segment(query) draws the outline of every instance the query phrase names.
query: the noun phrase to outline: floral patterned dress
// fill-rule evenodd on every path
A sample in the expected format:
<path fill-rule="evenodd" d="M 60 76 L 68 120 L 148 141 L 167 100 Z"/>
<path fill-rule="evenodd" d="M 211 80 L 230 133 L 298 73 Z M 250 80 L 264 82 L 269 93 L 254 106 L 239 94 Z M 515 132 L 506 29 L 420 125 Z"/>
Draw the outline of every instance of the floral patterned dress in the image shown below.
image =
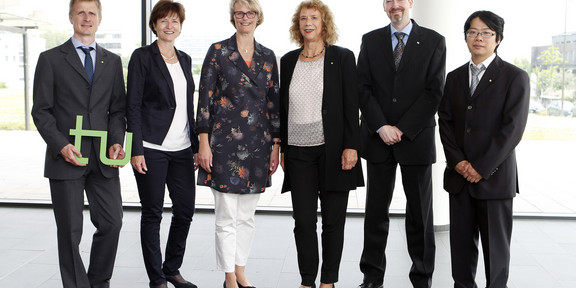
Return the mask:
<path fill-rule="evenodd" d="M 237 49 L 236 34 L 230 38 L 211 45 L 204 61 L 200 83 L 197 113 L 197 133 L 209 133 L 209 140 L 213 157 L 211 174 L 200 168 L 198 175 L 198 185 L 208 186 L 221 192 L 243 194 L 263 193 L 270 184 L 269 163 L 272 147 L 272 138 L 280 136 L 278 70 L 276 57 L 273 51 L 255 42 L 255 52 L 249 68 Z"/>

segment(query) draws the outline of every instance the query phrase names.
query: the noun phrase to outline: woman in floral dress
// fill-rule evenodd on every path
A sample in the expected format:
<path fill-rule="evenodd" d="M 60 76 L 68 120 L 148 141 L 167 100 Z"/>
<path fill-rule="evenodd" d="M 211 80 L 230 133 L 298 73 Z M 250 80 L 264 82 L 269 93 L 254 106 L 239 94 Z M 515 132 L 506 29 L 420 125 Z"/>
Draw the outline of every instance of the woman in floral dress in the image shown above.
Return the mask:
<path fill-rule="evenodd" d="M 254 31 L 264 20 L 260 3 L 256 0 L 232 0 L 230 4 L 230 21 L 236 29 L 236 33 L 230 38 L 214 44 L 210 48 L 205 58 L 200 83 L 197 116 L 197 132 L 200 136 L 199 159 L 198 185 L 211 187 L 214 195 L 216 220 L 216 251 L 218 268 L 226 273 L 225 287 L 232 288 L 253 287 L 246 278 L 244 271 L 254 235 L 254 214 L 259 197 L 270 184 L 270 177 L 276 170 L 279 163 L 279 144 L 280 138 L 278 70 L 274 52 L 254 40 Z"/>

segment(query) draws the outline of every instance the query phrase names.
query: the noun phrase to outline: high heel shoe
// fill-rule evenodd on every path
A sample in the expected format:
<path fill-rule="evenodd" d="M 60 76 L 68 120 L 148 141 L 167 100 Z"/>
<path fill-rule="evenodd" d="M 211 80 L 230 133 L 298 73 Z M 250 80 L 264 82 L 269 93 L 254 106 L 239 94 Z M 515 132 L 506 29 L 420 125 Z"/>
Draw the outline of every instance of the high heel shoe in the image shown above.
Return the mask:
<path fill-rule="evenodd" d="M 257 288 L 254 286 L 245 286 L 241 285 L 237 280 L 237 284 L 239 288 Z"/>
<path fill-rule="evenodd" d="M 177 288 L 196 288 L 198 287 L 194 284 L 186 280 L 179 274 L 178 275 L 174 275 L 170 276 L 166 275 L 165 277 L 168 282 L 169 282 Z"/>

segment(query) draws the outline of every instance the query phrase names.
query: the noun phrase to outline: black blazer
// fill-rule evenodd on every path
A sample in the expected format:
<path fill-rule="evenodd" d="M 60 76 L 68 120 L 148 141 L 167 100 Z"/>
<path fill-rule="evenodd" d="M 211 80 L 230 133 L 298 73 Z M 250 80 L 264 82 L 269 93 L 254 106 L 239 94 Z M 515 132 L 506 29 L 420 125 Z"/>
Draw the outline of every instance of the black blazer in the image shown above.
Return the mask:
<path fill-rule="evenodd" d="M 125 113 L 126 94 L 123 77 L 121 60 L 119 56 L 97 45 L 96 50 L 95 69 L 92 85 L 90 85 L 83 65 L 71 40 L 63 44 L 40 54 L 37 65 L 34 79 L 32 117 L 39 132 L 47 144 L 44 176 L 53 179 L 76 179 L 82 177 L 85 173 L 87 166 L 77 167 L 65 161 L 60 154 L 61 149 L 68 144 L 74 144 L 74 136 L 70 136 L 70 129 L 76 128 L 76 115 L 83 115 L 83 129 L 104 131 L 108 132 L 107 147 L 102 148 L 107 150 L 112 144 L 119 144 L 123 146 L 126 126 Z M 100 160 L 98 155 L 91 155 L 91 144 L 95 145 L 96 149 L 101 146 L 99 137 L 82 137 L 81 154 L 90 161 L 98 161 L 102 174 L 106 177 L 117 177 L 118 169 L 103 164 Z"/>
<path fill-rule="evenodd" d="M 128 66 L 127 89 L 127 113 L 128 131 L 133 133 L 132 156 L 143 155 L 143 141 L 161 145 L 166 137 L 174 116 L 176 103 L 173 82 L 167 67 L 162 57 L 156 42 L 137 49 L 133 52 Z M 176 54 L 187 81 L 187 108 L 190 140 L 192 144 L 192 148 L 195 154 L 198 150 L 198 138 L 195 132 L 195 119 L 193 98 L 195 86 L 191 70 L 192 64 L 190 56 L 183 52 L 175 49 Z"/>
<path fill-rule="evenodd" d="M 413 26 L 397 72 L 394 65 L 390 26 L 375 30 L 364 35 L 358 60 L 360 94 L 360 106 L 362 113 L 362 157 L 373 162 L 381 162 L 393 155 L 400 164 L 421 165 L 433 164 L 436 160 L 436 156 L 434 135 L 435 117 L 442 95 L 444 85 L 446 53 L 445 40 L 443 36 L 432 30 L 420 26 L 412 20 Z M 404 134 L 401 142 L 391 146 L 386 145 L 375 131 L 384 125 L 390 125 L 397 126 Z"/>
<path fill-rule="evenodd" d="M 348 49 L 336 46 L 327 46 L 324 61 L 324 87 L 322 105 L 322 116 L 325 141 L 326 161 L 325 179 L 330 179 L 326 184 L 326 189 L 330 191 L 337 191 L 352 190 L 364 185 L 362 170 L 359 159 L 357 165 L 351 170 L 347 171 L 341 170 L 341 157 L 344 149 L 360 149 L 359 117 L 357 91 L 357 76 L 354 53 Z M 289 89 L 293 73 L 300 54 L 302 50 L 298 49 L 287 53 L 281 58 L 280 105 L 281 135 L 281 151 L 287 151 L 288 129 L 287 125 L 289 101 Z M 290 191 L 289 182 L 290 175 L 286 174 L 282 192 Z"/>
<path fill-rule="evenodd" d="M 451 193 L 460 193 L 466 185 L 473 198 L 484 199 L 499 199 L 512 198 L 519 191 L 518 186 L 517 166 L 515 154 L 515 148 L 521 140 L 528 116 L 530 87 L 528 74 L 524 71 L 496 56 L 492 63 L 488 66 L 472 97 L 469 96 L 469 68 L 467 63 L 448 74 L 444 95 L 439 111 L 440 134 L 446 156 L 447 164 L 444 175 L 444 189 Z M 480 182 L 473 184 L 467 181 L 452 168 L 462 160 L 468 160 L 483 178 Z"/>

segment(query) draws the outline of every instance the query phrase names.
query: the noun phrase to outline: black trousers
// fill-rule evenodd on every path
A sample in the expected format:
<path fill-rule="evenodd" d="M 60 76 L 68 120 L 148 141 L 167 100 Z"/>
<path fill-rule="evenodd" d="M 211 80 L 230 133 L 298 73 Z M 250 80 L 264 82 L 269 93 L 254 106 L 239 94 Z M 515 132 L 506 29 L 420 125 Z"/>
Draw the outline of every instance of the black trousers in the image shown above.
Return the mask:
<path fill-rule="evenodd" d="M 61 276 L 64 288 L 108 288 L 113 271 L 123 216 L 119 177 L 107 178 L 103 176 L 98 165 L 98 155 L 93 148 L 86 172 L 81 178 L 72 180 L 60 180 L 50 179 L 51 198 L 57 227 L 58 251 Z M 84 192 L 85 190 L 89 205 L 90 218 L 97 231 L 93 234 L 88 272 L 86 272 L 80 253 L 79 246 L 82 236 L 83 224 Z"/>
<path fill-rule="evenodd" d="M 320 282 L 325 283 L 334 283 L 338 281 L 338 276 L 344 242 L 344 232 L 349 191 L 327 191 L 323 189 L 326 178 L 324 146 L 304 147 L 289 146 L 288 150 L 285 154 L 285 166 L 290 176 L 291 195 L 293 210 L 293 216 L 295 223 L 294 233 L 297 251 L 299 269 L 302 280 L 301 285 L 308 286 L 313 286 L 317 277 L 319 266 L 319 252 L 317 230 L 317 218 L 318 199 L 320 199 L 322 226 L 321 240 L 322 244 L 322 261 Z"/>
<path fill-rule="evenodd" d="M 402 182 L 407 201 L 406 206 L 406 217 L 405 224 L 408 252 L 412 261 L 412 265 L 409 274 L 412 285 L 416 288 L 431 287 L 435 256 L 435 243 L 433 222 L 431 165 L 400 165 L 402 177 Z M 382 283 L 386 267 L 386 259 L 385 252 L 390 225 L 389 210 L 395 185 L 397 163 L 394 159 L 390 159 L 386 162 L 378 163 L 367 161 L 367 190 L 364 229 L 364 246 L 360 262 L 360 268 L 364 275 L 364 282 Z"/>
<path fill-rule="evenodd" d="M 495 288 L 506 288 L 509 275 L 510 247 L 513 222 L 513 199 L 485 200 L 472 198 L 465 188 L 460 194 L 450 194 L 450 241 L 452 274 L 455 288 L 478 288 L 475 282 L 478 260 L 478 242 L 480 234 L 483 251 L 486 280 L 486 287 Z"/>
<path fill-rule="evenodd" d="M 178 274 L 184 258 L 187 237 L 195 208 L 195 180 L 193 156 L 193 152 L 191 148 L 176 152 L 168 152 L 144 148 L 144 155 L 148 170 L 146 174 L 140 174 L 134 170 L 142 208 L 141 223 L 141 243 L 145 266 L 152 286 L 161 284 L 166 282 L 165 275 L 173 276 Z M 172 216 L 165 253 L 165 259 L 162 263 L 162 254 L 160 246 L 160 237 L 159 233 L 162 216 L 165 192 L 167 186 L 172 203 Z"/>

